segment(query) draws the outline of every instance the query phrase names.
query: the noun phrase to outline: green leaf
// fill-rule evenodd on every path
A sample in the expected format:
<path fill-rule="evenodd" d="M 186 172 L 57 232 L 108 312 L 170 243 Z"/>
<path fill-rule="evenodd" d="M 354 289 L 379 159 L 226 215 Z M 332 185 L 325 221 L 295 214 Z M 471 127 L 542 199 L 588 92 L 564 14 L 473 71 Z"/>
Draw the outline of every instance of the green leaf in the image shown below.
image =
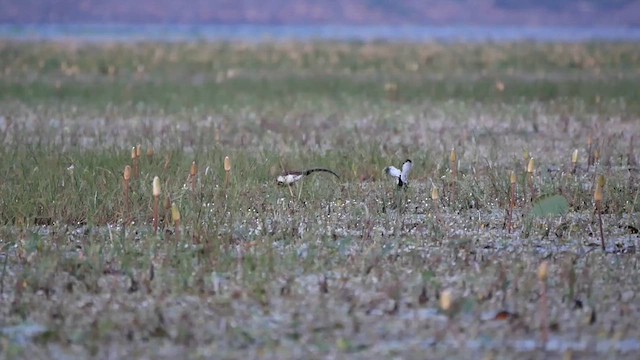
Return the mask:
<path fill-rule="evenodd" d="M 569 211 L 569 206 L 568 202 L 564 196 L 560 195 L 553 195 L 551 196 L 543 197 L 538 199 L 534 204 L 529 214 L 530 216 L 537 217 L 556 216 L 561 215 Z"/>

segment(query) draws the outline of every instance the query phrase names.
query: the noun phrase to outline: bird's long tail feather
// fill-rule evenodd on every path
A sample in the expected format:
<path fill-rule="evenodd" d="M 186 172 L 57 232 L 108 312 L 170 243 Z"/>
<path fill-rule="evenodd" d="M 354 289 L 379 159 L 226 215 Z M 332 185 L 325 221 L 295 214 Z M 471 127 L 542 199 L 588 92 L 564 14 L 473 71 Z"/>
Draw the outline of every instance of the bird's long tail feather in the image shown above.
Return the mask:
<path fill-rule="evenodd" d="M 303 171 L 304 175 L 308 175 L 315 172 L 326 172 L 331 174 L 337 177 L 338 178 L 340 178 L 339 175 L 332 171 L 328 169 L 320 168 L 313 168 L 315 169 L 310 169 Z"/>

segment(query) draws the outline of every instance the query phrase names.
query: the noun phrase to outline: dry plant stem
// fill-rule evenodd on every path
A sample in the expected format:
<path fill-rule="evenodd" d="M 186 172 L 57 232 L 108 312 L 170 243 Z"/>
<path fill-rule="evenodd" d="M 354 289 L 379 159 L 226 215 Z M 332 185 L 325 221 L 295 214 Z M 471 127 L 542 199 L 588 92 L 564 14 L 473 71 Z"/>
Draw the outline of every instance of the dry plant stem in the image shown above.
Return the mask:
<path fill-rule="evenodd" d="M 134 173 L 135 179 L 139 179 L 140 177 L 140 158 L 142 153 L 142 149 L 140 144 L 138 144 L 135 148 L 135 169 Z"/>
<path fill-rule="evenodd" d="M 129 196 L 130 180 L 128 179 L 124 179 L 124 187 L 123 191 L 124 203 L 123 215 L 123 219 L 125 226 L 128 222 L 129 212 Z"/>
<path fill-rule="evenodd" d="M 167 219 L 172 217 L 172 202 L 170 196 L 166 196 L 164 199 L 163 208 L 163 216 Z"/>
<path fill-rule="evenodd" d="M 577 170 L 578 156 L 579 154 L 578 149 L 575 149 L 572 154 L 571 160 L 572 166 L 572 168 L 571 173 L 575 175 Z"/>
<path fill-rule="evenodd" d="M 371 232 L 373 228 L 373 223 L 369 214 L 369 211 L 366 205 L 363 205 L 363 206 L 365 213 L 366 219 L 364 222 L 362 232 L 362 239 L 363 243 L 367 241 L 371 236 Z"/>
<path fill-rule="evenodd" d="M 124 170 L 123 177 L 124 182 L 123 186 L 124 186 L 123 193 L 124 201 L 123 216 L 123 220 L 125 227 L 129 221 L 129 208 L 130 204 L 129 199 L 130 184 L 131 172 L 131 167 L 128 165 L 126 165 Z"/>
<path fill-rule="evenodd" d="M 450 200 L 449 204 L 451 205 L 455 203 L 456 197 L 456 188 L 458 173 L 458 167 L 457 154 L 454 148 L 451 152 L 450 157 L 450 161 L 452 178 L 450 186 Z"/>
<path fill-rule="evenodd" d="M 157 232 L 159 219 L 159 196 L 154 196 L 153 218 L 153 222 L 154 234 L 158 233 Z"/>
<path fill-rule="evenodd" d="M 511 233 L 513 225 L 512 220 L 513 215 L 513 211 L 515 207 L 516 193 L 516 185 L 515 181 L 512 181 L 510 185 L 510 199 L 508 216 L 508 220 L 507 225 L 508 233 Z M 515 177 L 515 175 L 512 176 Z"/>
<path fill-rule="evenodd" d="M 191 182 L 191 190 L 195 195 L 195 191 L 197 176 L 197 166 L 195 161 L 193 161 L 190 170 L 190 177 L 189 175 Z"/>
<path fill-rule="evenodd" d="M 154 199 L 153 216 L 153 222 L 154 234 L 157 233 L 158 224 L 159 220 L 159 198 L 161 194 L 161 188 L 159 176 L 155 176 L 152 183 L 152 190 Z"/>
<path fill-rule="evenodd" d="M 176 240 L 180 241 L 180 233 L 181 235 L 180 228 L 180 220 L 178 219 L 179 220 L 175 220 L 175 232 Z"/>
<path fill-rule="evenodd" d="M 136 153 L 136 147 L 132 147 L 131 153 L 132 167 L 131 175 L 134 180 L 138 178 L 137 176 L 138 172 L 138 159 Z"/>
<path fill-rule="evenodd" d="M 455 204 L 456 197 L 456 193 L 457 173 L 457 169 L 455 169 L 452 173 L 452 180 L 450 186 L 450 200 L 449 205 L 452 205 L 454 202 Z"/>
<path fill-rule="evenodd" d="M 535 194 L 534 177 L 533 173 L 528 173 L 528 179 L 530 191 L 530 199 L 532 203 L 535 199 Z"/>
<path fill-rule="evenodd" d="M 225 189 L 227 188 L 230 181 L 231 162 L 229 157 L 227 156 L 225 156 L 224 160 L 225 180 Z"/>
<path fill-rule="evenodd" d="M 594 166 L 594 155 L 592 151 L 592 147 L 593 143 L 592 136 L 589 136 L 587 143 L 587 155 L 588 157 L 587 170 L 588 172 L 590 168 L 593 164 Z"/>
<path fill-rule="evenodd" d="M 530 197 L 532 203 L 535 199 L 535 190 L 534 183 L 535 165 L 535 161 L 533 157 L 531 157 L 528 162 L 527 168 L 528 178 L 530 189 Z"/>
<path fill-rule="evenodd" d="M 451 190 L 450 205 L 454 204 L 456 199 L 456 189 L 457 177 L 457 173 L 455 173 L 454 178 L 451 184 Z"/>
<path fill-rule="evenodd" d="M 371 238 L 371 233 L 373 229 L 373 223 L 369 217 L 365 222 L 363 226 L 363 243 L 367 241 L 367 240 Z"/>
<path fill-rule="evenodd" d="M 603 252 L 606 250 L 604 234 L 603 228 L 603 224 L 601 206 L 601 201 L 596 201 L 596 205 L 595 205 L 598 218 L 600 235 L 601 243 L 601 247 Z"/>
<path fill-rule="evenodd" d="M 548 308 L 547 287 L 546 280 L 542 279 L 540 280 L 541 286 L 540 311 L 541 327 L 541 341 L 544 348 L 547 343 L 549 335 L 548 332 Z"/>
<path fill-rule="evenodd" d="M 439 197 L 439 193 L 438 188 L 434 186 L 432 190 L 431 196 L 434 208 L 434 217 L 437 223 L 441 223 L 440 220 Z"/>
<path fill-rule="evenodd" d="M 164 173 L 165 172 L 167 171 L 171 161 L 172 155 L 173 154 L 169 153 L 165 156 L 164 160 L 163 169 Z"/>
<path fill-rule="evenodd" d="M 520 204 L 524 206 L 526 202 L 527 198 L 527 188 L 528 176 L 529 174 L 525 172 L 523 177 L 521 177 L 521 186 L 522 196 L 520 199 Z"/>
<path fill-rule="evenodd" d="M 548 332 L 548 307 L 547 288 L 547 284 L 548 270 L 549 266 L 547 262 L 545 260 L 539 265 L 537 273 L 541 288 L 540 307 L 540 316 L 541 338 L 542 346 L 546 347 L 549 335 Z"/>
<path fill-rule="evenodd" d="M 0 276 L 0 294 L 1 296 L 4 292 L 4 281 L 6 273 L 7 264 L 9 255 L 5 253 L 5 255 L 3 265 L 2 273 Z"/>
<path fill-rule="evenodd" d="M 601 212 L 602 214 L 602 203 L 603 199 L 604 187 L 606 183 L 606 179 L 603 175 L 599 175 L 597 179 L 596 184 L 596 189 L 594 194 L 595 208 L 595 212 L 597 213 L 599 225 L 601 242 L 601 247 L 604 253 L 605 249 L 606 250 L 604 237 L 602 217 Z"/>
<path fill-rule="evenodd" d="M 637 164 L 637 162 L 634 155 L 634 143 L 635 137 L 633 134 L 630 138 L 627 159 L 628 157 L 627 162 L 629 167 L 635 167 Z"/>

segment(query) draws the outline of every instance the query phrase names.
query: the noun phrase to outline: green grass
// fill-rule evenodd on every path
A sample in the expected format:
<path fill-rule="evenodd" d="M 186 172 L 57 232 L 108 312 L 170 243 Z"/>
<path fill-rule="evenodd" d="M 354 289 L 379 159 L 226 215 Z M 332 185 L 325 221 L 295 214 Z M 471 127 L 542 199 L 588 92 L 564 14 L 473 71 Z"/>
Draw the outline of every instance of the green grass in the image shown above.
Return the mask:
<path fill-rule="evenodd" d="M 0 351 L 8 356 L 165 357 L 186 352 L 192 357 L 416 357 L 428 352 L 440 357 L 509 356 L 514 350 L 530 356 L 572 353 L 583 358 L 609 356 L 633 358 L 639 352 L 637 263 L 639 194 L 636 145 L 640 111 L 636 85 L 640 67 L 640 47 L 636 44 L 393 45 L 389 44 L 108 44 L 0 43 L 0 173 L 0 250 Z M 532 208 L 524 152 L 536 158 L 535 197 L 562 194 L 570 205 L 567 214 L 539 218 L 528 216 Z M 545 349 L 540 340 L 538 265 L 543 260 L 550 261 L 549 298 L 553 341 Z M 318 173 L 291 189 L 275 186 L 275 176 L 284 169 L 296 170 L 324 166 L 341 174 L 340 180 Z M 603 211 L 607 251 L 601 252 L 597 220 L 593 215 L 593 183 L 600 173 L 607 178 Z M 408 157 L 415 162 L 408 191 L 398 191 L 382 170 Z M 131 180 L 129 204 L 123 197 L 123 170 L 136 143 L 143 146 L 139 178 Z M 517 172 L 517 199 L 512 234 L 505 229 L 510 170 Z M 159 233 L 153 234 L 152 177 L 159 176 L 162 186 Z M 450 191 L 449 152 L 455 147 L 460 158 L 455 200 Z M 439 293 L 452 288 L 455 308 L 447 315 L 439 311 Z M 178 235 L 163 202 L 168 198 L 181 210 L 181 231 Z M 587 166 L 589 135 L 601 157 L 595 165 Z M 192 160 L 199 166 L 196 190 L 192 191 L 187 180 Z M 508 321 L 494 320 L 494 314 L 502 309 L 519 315 Z M 232 159 L 231 182 L 225 186 L 224 156 Z M 579 170 L 571 175 L 571 153 L 579 149 Z M 430 197 L 432 185 L 441 190 L 437 204 Z M 397 99 L 385 89 L 385 84 L 397 84 Z M 150 145 L 155 153 L 151 159 L 144 155 Z"/>
<path fill-rule="evenodd" d="M 330 43 L 310 44 L 248 45 L 220 44 L 137 44 L 133 45 L 17 44 L 8 42 L 0 44 L 0 62 L 3 66 L 3 80 L 0 86 L 0 100 L 17 98 L 36 104 L 64 101 L 97 107 L 109 104 L 143 103 L 168 111 L 196 106 L 213 109 L 251 105 L 258 106 L 278 105 L 286 107 L 301 99 L 334 101 L 334 106 L 351 107 L 353 102 L 376 101 L 384 96 L 384 83 L 393 82 L 400 84 L 400 99 L 411 104 L 421 103 L 426 99 L 441 101 L 453 98 L 486 103 L 539 100 L 548 101 L 562 97 L 581 100 L 590 105 L 596 105 L 599 97 L 602 101 L 618 100 L 627 103 L 637 112 L 638 96 L 634 90 L 639 76 L 640 50 L 633 44 L 602 44 L 572 45 L 562 44 L 439 45 L 334 44 Z M 495 88 L 496 81 L 504 82 L 506 91 L 498 94 Z"/>

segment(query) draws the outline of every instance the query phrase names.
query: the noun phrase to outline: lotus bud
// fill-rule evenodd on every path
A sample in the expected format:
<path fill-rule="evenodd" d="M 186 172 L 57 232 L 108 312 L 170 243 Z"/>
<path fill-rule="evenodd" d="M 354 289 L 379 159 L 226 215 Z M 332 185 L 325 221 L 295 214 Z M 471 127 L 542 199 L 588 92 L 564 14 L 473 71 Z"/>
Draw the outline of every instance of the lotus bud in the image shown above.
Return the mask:
<path fill-rule="evenodd" d="M 545 282 L 548 276 L 548 262 L 546 261 L 544 261 L 539 265 L 537 274 L 539 279 L 540 280 Z"/>
<path fill-rule="evenodd" d="M 449 289 L 445 289 L 440 295 L 440 301 L 439 299 L 440 304 L 440 308 L 444 311 L 448 311 L 450 310 L 452 306 L 453 299 L 452 291 Z"/>
<path fill-rule="evenodd" d="M 193 161 L 191 165 L 190 171 L 190 175 L 191 177 L 195 177 L 197 173 L 197 166 L 195 161 Z"/>
<path fill-rule="evenodd" d="M 153 180 L 152 186 L 153 190 L 153 196 L 156 197 L 160 196 L 161 192 L 160 180 L 158 176 L 155 176 Z"/>
<path fill-rule="evenodd" d="M 174 223 L 178 223 L 179 222 L 181 218 L 179 210 L 175 203 L 174 202 L 171 206 L 171 209 L 172 219 Z"/>
<path fill-rule="evenodd" d="M 534 158 L 530 158 L 527 167 L 527 172 L 531 174 L 534 173 L 535 169 L 535 162 Z"/>
<path fill-rule="evenodd" d="M 437 187 L 435 186 L 432 187 L 431 196 L 432 200 L 436 201 L 439 200 L 439 192 Z"/>
<path fill-rule="evenodd" d="M 224 161 L 224 169 L 226 172 L 230 172 L 231 168 L 231 164 L 230 159 L 228 156 L 225 156 Z"/>
<path fill-rule="evenodd" d="M 598 178 L 596 187 L 594 195 L 594 201 L 598 202 L 602 202 L 603 200 L 603 191 L 606 181 L 604 176 L 601 174 Z"/>

